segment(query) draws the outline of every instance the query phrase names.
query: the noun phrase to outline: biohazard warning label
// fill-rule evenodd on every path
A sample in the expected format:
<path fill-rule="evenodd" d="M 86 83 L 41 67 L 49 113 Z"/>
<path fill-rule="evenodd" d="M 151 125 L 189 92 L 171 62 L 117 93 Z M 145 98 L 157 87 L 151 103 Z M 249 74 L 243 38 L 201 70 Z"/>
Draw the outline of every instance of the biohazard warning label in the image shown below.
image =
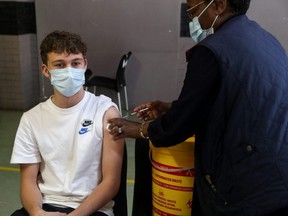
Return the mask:
<path fill-rule="evenodd" d="M 191 215 L 192 199 L 194 177 L 187 175 L 175 175 L 162 172 L 153 168 L 152 169 L 152 183 L 153 205 L 153 215 L 174 216 L 178 216 Z"/>
<path fill-rule="evenodd" d="M 183 196 L 182 198 L 178 197 L 174 197 L 174 199 L 170 199 L 165 197 L 166 192 L 160 189 L 158 194 L 157 194 L 153 192 L 153 209 L 154 213 L 153 215 L 173 216 L 178 216 L 191 215 L 192 199 L 191 197 L 183 206 L 182 200 L 183 202 Z"/>

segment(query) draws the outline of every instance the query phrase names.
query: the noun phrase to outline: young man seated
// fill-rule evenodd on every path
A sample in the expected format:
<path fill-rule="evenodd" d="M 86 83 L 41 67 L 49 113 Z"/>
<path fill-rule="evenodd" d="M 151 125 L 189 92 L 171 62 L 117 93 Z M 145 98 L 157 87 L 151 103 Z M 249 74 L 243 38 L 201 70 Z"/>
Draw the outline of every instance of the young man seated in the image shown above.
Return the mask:
<path fill-rule="evenodd" d="M 20 164 L 21 184 L 21 200 L 23 208 L 14 212 L 11 216 L 22 216 L 26 215 L 35 216 L 55 215 L 84 216 L 113 216 L 113 198 L 119 190 L 124 146 L 124 139 L 115 141 L 105 128 L 108 120 L 115 117 L 120 117 L 117 107 L 108 97 L 95 95 L 83 90 L 83 85 L 85 81 L 84 74 L 87 68 L 86 45 L 78 35 L 62 31 L 54 31 L 46 36 L 40 46 L 42 62 L 41 70 L 44 76 L 50 80 L 55 93 L 46 101 L 36 106 L 23 114 L 16 135 L 11 162 Z"/>

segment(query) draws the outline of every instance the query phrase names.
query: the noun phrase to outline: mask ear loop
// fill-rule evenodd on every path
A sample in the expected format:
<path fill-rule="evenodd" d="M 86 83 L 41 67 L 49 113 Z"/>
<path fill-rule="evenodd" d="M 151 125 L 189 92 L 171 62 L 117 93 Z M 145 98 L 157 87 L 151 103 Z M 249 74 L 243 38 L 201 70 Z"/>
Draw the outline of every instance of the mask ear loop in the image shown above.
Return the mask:
<path fill-rule="evenodd" d="M 215 0 L 210 1 L 209 3 L 202 11 L 199 15 L 198 18 L 203 14 L 206 10 L 214 1 Z"/>
<path fill-rule="evenodd" d="M 220 15 L 217 15 L 214 20 L 211 26 L 212 29 L 214 25 L 219 16 Z"/>

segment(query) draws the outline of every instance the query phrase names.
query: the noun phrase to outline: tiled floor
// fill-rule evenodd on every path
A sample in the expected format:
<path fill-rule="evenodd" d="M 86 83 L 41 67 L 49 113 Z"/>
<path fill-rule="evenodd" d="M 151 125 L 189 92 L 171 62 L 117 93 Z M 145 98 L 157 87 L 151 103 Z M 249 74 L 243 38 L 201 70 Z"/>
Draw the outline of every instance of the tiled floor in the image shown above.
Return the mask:
<path fill-rule="evenodd" d="M 9 164 L 12 149 L 15 135 L 22 112 L 18 111 L 6 111 L 0 110 L 0 216 L 8 216 L 16 209 L 22 207 L 19 198 L 19 171 L 17 166 Z M 126 139 L 128 155 L 127 183 L 128 214 L 130 216 L 132 209 L 133 192 L 134 184 L 134 139 Z"/>

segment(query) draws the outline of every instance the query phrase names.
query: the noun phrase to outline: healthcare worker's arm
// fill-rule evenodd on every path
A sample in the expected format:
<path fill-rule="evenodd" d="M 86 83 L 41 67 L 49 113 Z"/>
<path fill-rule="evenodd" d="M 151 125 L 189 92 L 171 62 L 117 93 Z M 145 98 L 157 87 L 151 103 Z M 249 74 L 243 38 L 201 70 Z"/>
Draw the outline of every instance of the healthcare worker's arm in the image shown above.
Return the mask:
<path fill-rule="evenodd" d="M 152 101 L 154 102 L 145 103 L 138 106 L 133 109 L 133 110 L 137 115 L 137 116 L 140 120 L 149 121 L 153 120 L 160 117 L 167 112 L 170 108 L 172 104 L 173 103 L 168 102 L 156 101 Z"/>
<path fill-rule="evenodd" d="M 109 120 L 110 125 L 109 129 L 115 140 L 127 137 L 134 138 L 149 138 L 155 146 L 161 147 L 170 146 L 177 144 L 192 136 L 204 126 L 210 110 L 218 93 L 220 81 L 220 76 L 219 65 L 215 56 L 207 47 L 199 46 L 194 48 L 189 61 L 183 87 L 179 96 L 169 107 L 165 113 L 151 122 L 140 123 L 118 118 Z M 152 107 L 150 107 L 147 113 L 153 113 Z M 145 107 L 140 105 L 137 110 Z M 122 129 L 120 134 L 118 128 Z M 146 119 L 153 118 L 153 115 Z"/>
<path fill-rule="evenodd" d="M 118 191 L 120 185 L 121 177 L 121 171 L 123 158 L 124 148 L 124 139 L 120 139 L 115 141 L 106 128 L 108 119 L 113 118 L 119 118 L 120 116 L 118 110 L 114 107 L 110 107 L 106 112 L 103 119 L 103 139 L 102 162 L 102 181 L 77 209 L 70 213 L 69 216 L 88 216 L 100 209 L 102 207 L 114 198 Z"/>
<path fill-rule="evenodd" d="M 171 146 L 181 142 L 194 135 L 198 131 L 205 127 L 206 121 L 210 110 L 214 102 L 219 90 L 220 80 L 220 75 L 219 64 L 213 52 L 207 48 L 202 46 L 196 46 L 194 49 L 190 57 L 187 67 L 186 78 L 185 76 L 184 84 L 178 99 L 173 102 L 171 108 L 161 117 L 150 123 L 148 127 L 148 131 L 149 137 L 153 144 L 158 147 L 165 146 Z"/>
<path fill-rule="evenodd" d="M 175 145 L 194 135 L 197 130 L 201 130 L 205 126 L 205 122 L 208 116 L 219 90 L 220 80 L 220 75 L 219 64 L 213 52 L 207 48 L 202 46 L 198 46 L 193 49 L 189 61 L 183 87 L 177 100 L 173 101 L 170 107 L 164 114 L 153 121 L 142 124 L 124 119 L 115 119 L 109 120 L 110 125 L 109 129 L 115 140 L 127 137 L 134 138 L 149 138 L 156 147 L 166 147 Z M 118 133 L 118 128 L 121 127 L 121 133 Z M 153 114 L 146 119 L 153 118 Z M 145 108 L 140 106 L 136 110 L 143 108 Z M 150 107 L 150 112 L 154 112 Z M 149 109 L 147 113 L 149 115 Z"/>

